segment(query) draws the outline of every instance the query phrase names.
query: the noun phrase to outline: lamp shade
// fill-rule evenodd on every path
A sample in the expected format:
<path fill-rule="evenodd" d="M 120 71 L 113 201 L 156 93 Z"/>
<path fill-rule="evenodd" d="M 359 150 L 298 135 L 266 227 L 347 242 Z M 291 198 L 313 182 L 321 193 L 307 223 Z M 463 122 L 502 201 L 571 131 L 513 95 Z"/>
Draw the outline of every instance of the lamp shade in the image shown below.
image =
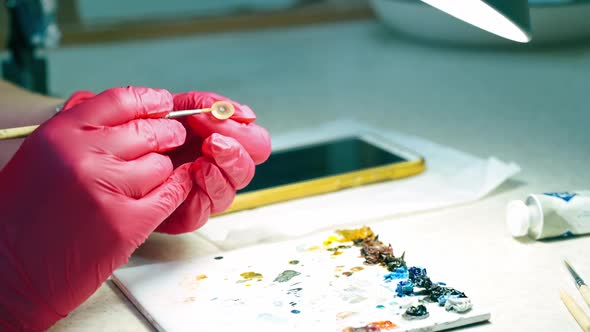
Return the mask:
<path fill-rule="evenodd" d="M 531 41 L 531 29 L 528 2 L 527 0 L 421 0 L 424 2 L 461 20 L 487 31 L 507 39 L 523 43 Z"/>

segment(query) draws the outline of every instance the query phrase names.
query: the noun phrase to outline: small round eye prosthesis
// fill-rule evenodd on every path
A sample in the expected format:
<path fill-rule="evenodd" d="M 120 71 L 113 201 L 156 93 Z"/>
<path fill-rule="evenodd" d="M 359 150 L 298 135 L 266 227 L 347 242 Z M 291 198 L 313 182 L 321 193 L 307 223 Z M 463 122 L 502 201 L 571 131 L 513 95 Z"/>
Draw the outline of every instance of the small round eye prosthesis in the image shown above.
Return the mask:
<path fill-rule="evenodd" d="M 234 107 L 231 103 L 224 101 L 219 101 L 214 103 L 211 107 L 211 112 L 214 117 L 218 119 L 223 120 L 230 118 L 235 112 L 235 108 Z"/>

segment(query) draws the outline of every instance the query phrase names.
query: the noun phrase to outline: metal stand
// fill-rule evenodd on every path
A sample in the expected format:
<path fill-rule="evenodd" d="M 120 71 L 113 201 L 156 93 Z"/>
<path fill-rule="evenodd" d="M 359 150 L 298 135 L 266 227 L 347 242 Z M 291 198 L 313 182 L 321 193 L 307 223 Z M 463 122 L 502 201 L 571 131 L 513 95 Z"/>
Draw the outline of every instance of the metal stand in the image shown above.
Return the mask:
<path fill-rule="evenodd" d="M 10 22 L 7 48 L 8 47 L 10 57 L 2 62 L 3 75 L 5 79 L 28 90 L 43 94 L 48 94 L 48 80 L 47 61 L 42 52 L 44 48 L 56 46 L 59 39 L 59 32 L 55 23 L 55 11 L 56 7 L 54 1 L 40 0 L 6 0 Z"/>
<path fill-rule="evenodd" d="M 29 49 L 19 50 L 11 49 L 11 59 L 3 61 L 2 65 L 3 75 L 5 79 L 28 90 L 43 94 L 48 94 L 47 60 L 42 57 L 36 57 L 34 49 Z"/>

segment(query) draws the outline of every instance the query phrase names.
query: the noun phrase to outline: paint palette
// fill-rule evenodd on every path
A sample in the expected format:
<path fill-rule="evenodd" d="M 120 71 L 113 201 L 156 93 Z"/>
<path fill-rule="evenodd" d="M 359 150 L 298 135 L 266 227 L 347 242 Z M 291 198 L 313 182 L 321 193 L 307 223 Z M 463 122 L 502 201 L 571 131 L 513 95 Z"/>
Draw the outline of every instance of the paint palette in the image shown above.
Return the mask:
<path fill-rule="evenodd" d="M 154 326 L 161 331 L 341 331 L 352 332 L 375 331 L 437 331 L 489 320 L 490 314 L 475 304 L 466 312 L 449 305 L 453 301 L 466 300 L 453 296 L 442 306 L 427 289 L 450 290 L 449 286 L 423 285 L 425 270 L 410 268 L 410 276 L 404 267 L 390 274 L 392 261 L 370 265 L 366 262 L 375 263 L 373 255 L 361 239 L 323 235 L 275 244 L 262 245 L 225 253 L 221 256 L 205 256 L 189 260 L 120 269 L 114 273 L 113 280 Z M 405 263 L 398 258 L 394 264 Z M 415 288 L 406 287 L 414 281 Z"/>

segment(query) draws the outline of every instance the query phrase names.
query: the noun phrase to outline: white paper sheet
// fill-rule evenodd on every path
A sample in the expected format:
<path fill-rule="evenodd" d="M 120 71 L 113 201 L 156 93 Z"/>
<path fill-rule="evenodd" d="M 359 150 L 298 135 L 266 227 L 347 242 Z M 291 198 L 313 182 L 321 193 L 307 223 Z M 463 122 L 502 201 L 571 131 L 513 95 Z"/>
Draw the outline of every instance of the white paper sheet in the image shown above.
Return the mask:
<path fill-rule="evenodd" d="M 231 249 L 258 243 L 277 241 L 300 236 L 342 225 L 357 224 L 392 216 L 462 204 L 480 199 L 521 170 L 516 163 L 506 163 L 494 157 L 484 159 L 416 137 L 390 131 L 381 131 L 356 122 L 341 121 L 306 130 L 293 132 L 279 137 L 273 137 L 273 150 L 281 149 L 289 146 L 363 133 L 372 133 L 417 152 L 425 157 L 427 165 L 426 171 L 419 175 L 408 178 L 349 189 L 323 195 L 300 199 L 212 218 L 199 232 L 210 240 L 224 249 Z"/>
<path fill-rule="evenodd" d="M 492 314 L 475 298 L 470 298 L 473 308 L 463 314 L 446 310 L 436 302 L 424 301 L 425 295 L 396 296 L 397 283 L 408 278 L 387 280 L 383 277 L 390 272 L 385 267 L 378 265 L 364 265 L 364 258 L 359 257 L 360 249 L 349 242 L 324 243 L 333 232 L 316 234 L 302 239 L 241 249 L 218 256 L 213 255 L 197 257 L 192 259 L 115 270 L 113 280 L 144 315 L 159 331 L 173 332 L 190 331 L 215 331 L 220 332 L 253 331 L 283 332 L 290 331 L 343 331 L 347 327 L 360 327 L 378 321 L 388 321 L 394 326 L 390 332 L 440 331 L 489 320 Z M 409 321 L 402 316 L 409 306 L 419 305 L 422 299 L 430 315 L 425 319 Z M 429 272 L 433 282 L 438 282 L 435 276 L 454 277 L 425 267 Z M 469 295 L 472 291 L 459 285 L 449 285 Z M 257 277 L 246 279 L 244 272 L 256 273 Z M 330 250 L 343 245 L 345 246 L 335 251 Z M 407 261 L 408 267 L 413 266 L 413 262 Z M 387 241 L 386 235 L 380 237 Z"/>

